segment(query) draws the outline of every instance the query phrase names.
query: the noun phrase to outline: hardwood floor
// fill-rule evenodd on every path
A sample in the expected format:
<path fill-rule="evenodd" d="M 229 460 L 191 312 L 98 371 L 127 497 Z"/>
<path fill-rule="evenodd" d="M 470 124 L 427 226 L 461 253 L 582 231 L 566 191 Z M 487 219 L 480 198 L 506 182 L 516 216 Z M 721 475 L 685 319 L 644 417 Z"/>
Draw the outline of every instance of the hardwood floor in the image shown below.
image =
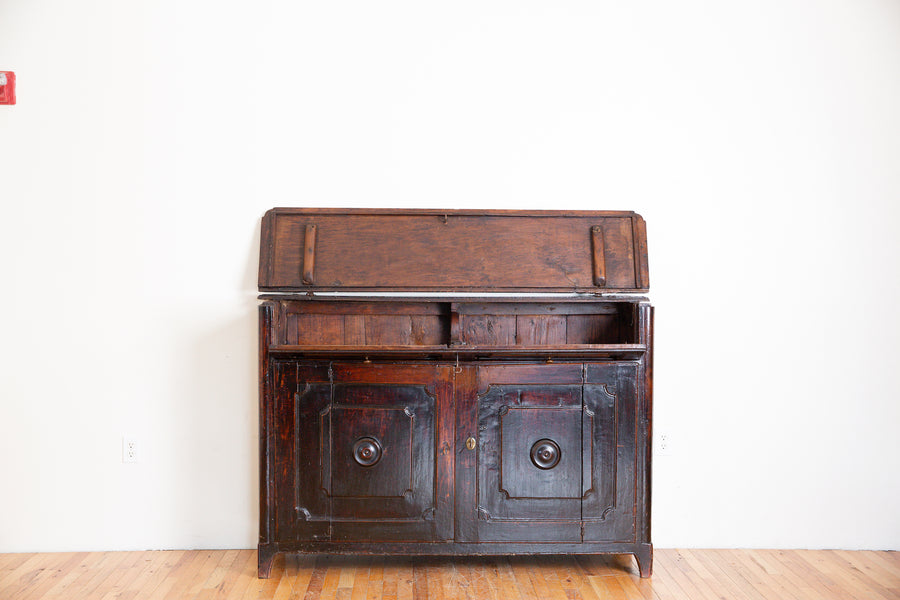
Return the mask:
<path fill-rule="evenodd" d="M 423 558 L 326 556 L 278 559 L 269 580 L 257 580 L 255 550 L 0 554 L 0 600 L 96 599 L 100 600 L 233 599 L 265 598 L 307 600 L 334 598 L 346 600 L 467 599 L 571 600 L 576 599 L 677 599 L 900 600 L 900 552 L 850 551 L 656 549 L 653 578 L 640 580 L 631 556 L 606 556 Z"/>

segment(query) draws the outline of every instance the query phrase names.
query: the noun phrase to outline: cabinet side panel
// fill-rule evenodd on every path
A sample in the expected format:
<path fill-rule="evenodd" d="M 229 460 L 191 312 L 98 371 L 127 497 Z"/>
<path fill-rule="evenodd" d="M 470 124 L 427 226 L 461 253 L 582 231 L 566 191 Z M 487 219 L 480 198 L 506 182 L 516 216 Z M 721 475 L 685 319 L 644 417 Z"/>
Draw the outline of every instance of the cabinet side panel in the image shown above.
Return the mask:
<path fill-rule="evenodd" d="M 271 366 L 273 377 L 273 393 L 268 443 L 271 454 L 270 458 L 272 475 L 271 483 L 274 506 L 273 518 L 276 539 L 291 539 L 288 533 L 293 527 L 293 484 L 295 476 L 294 453 L 295 434 L 294 415 L 294 406 L 297 387 L 297 364 L 289 361 L 272 361 Z"/>
<path fill-rule="evenodd" d="M 646 344 L 647 350 L 642 361 L 642 374 L 640 396 L 640 452 L 638 460 L 638 472 L 639 476 L 638 501 L 639 535 L 642 542 L 651 543 L 651 514 L 652 434 L 653 396 L 653 341 L 654 307 L 647 305 L 642 305 L 640 309 L 640 324 L 641 328 L 640 337 L 642 343 Z"/>
<path fill-rule="evenodd" d="M 258 411 L 259 447 L 259 543 L 264 544 L 272 541 L 271 515 L 274 501 L 271 485 L 273 480 L 272 475 L 269 436 L 272 403 L 271 394 L 271 378 L 268 349 L 271 342 L 273 314 L 273 307 L 271 303 L 265 303 L 259 306 L 258 354 L 259 364 L 259 407 Z"/>

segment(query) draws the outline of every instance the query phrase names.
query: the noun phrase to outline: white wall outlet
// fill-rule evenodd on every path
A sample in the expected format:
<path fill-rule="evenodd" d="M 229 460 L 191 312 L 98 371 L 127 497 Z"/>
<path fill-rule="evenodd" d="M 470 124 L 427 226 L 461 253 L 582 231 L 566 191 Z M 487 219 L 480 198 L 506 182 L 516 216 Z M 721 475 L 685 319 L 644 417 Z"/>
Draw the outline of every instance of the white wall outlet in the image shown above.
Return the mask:
<path fill-rule="evenodd" d="M 658 454 L 661 456 L 672 456 L 672 443 L 670 434 L 666 433 L 667 434 L 660 434 L 658 440 Z"/>
<path fill-rule="evenodd" d="M 133 438 L 125 436 L 122 439 L 122 459 L 123 463 L 138 463 L 138 442 Z"/>

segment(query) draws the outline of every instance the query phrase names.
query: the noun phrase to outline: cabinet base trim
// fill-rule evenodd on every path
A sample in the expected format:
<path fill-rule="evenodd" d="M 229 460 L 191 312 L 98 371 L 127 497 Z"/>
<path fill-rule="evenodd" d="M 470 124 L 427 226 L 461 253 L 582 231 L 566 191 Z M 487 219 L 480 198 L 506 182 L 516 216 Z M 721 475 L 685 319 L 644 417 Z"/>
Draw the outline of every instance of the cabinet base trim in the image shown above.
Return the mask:
<path fill-rule="evenodd" d="M 353 554 L 361 556 L 375 555 L 424 556 L 478 556 L 551 554 L 633 554 L 642 577 L 649 577 L 652 571 L 653 546 L 649 543 L 562 543 L 558 542 L 532 543 L 491 542 L 487 543 L 427 542 L 404 542 L 382 543 L 358 542 L 294 542 L 259 544 L 259 578 L 268 578 L 275 554 Z"/>

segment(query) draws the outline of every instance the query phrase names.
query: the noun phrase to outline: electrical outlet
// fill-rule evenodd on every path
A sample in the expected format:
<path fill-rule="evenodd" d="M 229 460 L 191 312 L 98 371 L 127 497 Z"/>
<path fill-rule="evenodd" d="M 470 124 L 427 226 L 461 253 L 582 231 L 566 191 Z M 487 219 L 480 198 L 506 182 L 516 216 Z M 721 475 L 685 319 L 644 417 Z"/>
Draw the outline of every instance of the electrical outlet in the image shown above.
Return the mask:
<path fill-rule="evenodd" d="M 123 463 L 138 463 L 138 444 L 136 439 L 125 436 L 122 440 L 122 459 Z"/>
<path fill-rule="evenodd" d="M 661 456 L 672 456 L 672 443 L 671 438 L 669 434 L 660 434 L 658 441 L 658 454 Z"/>

